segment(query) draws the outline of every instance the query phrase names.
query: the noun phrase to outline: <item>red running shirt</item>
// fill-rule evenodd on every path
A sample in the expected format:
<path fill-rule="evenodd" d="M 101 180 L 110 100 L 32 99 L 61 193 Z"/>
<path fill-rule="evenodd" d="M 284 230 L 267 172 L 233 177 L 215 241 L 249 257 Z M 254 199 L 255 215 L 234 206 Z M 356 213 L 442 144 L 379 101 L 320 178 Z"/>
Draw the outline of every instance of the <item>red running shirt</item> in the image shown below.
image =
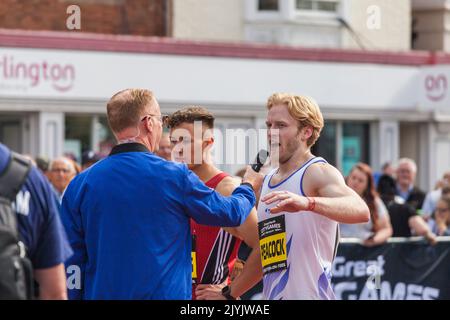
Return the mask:
<path fill-rule="evenodd" d="M 233 236 L 219 227 L 209 226 L 198 224 L 191 218 L 192 250 L 192 256 L 193 272 L 192 271 L 193 282 L 192 295 L 195 300 L 195 290 L 196 284 L 222 284 L 226 279 L 228 283 L 230 282 L 229 275 L 236 259 L 241 240 Z M 229 175 L 223 172 L 218 174 L 204 184 L 211 188 L 215 189 L 220 182 Z"/>

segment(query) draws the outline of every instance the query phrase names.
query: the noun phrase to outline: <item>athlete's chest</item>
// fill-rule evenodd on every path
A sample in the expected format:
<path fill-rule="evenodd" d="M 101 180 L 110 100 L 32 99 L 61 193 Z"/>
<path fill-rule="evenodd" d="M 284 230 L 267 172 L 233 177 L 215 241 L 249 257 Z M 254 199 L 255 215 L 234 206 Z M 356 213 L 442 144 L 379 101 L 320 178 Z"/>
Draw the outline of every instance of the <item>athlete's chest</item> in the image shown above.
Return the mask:
<path fill-rule="evenodd" d="M 275 172 L 271 177 L 270 175 L 270 179 L 269 181 L 270 185 L 277 185 L 284 181 L 288 178 L 289 178 L 290 174 L 280 174 L 279 172 Z"/>

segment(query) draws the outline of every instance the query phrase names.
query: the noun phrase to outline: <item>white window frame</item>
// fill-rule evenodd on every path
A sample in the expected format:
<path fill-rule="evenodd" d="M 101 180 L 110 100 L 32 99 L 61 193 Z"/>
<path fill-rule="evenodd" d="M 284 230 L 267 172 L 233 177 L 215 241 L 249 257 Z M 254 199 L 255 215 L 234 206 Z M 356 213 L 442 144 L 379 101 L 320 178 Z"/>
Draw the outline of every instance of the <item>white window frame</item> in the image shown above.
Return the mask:
<path fill-rule="evenodd" d="M 247 21 L 252 22 L 260 21 L 279 22 L 285 19 L 283 13 L 285 4 L 285 0 L 279 0 L 279 6 L 277 11 L 273 11 L 259 10 L 258 7 L 258 0 L 247 0 L 243 1 L 245 12 L 245 16 Z"/>
<path fill-rule="evenodd" d="M 276 10 L 263 10 L 259 9 L 259 0 L 257 0 L 256 3 L 256 8 L 257 12 L 262 13 L 275 13 L 280 12 L 281 6 L 282 6 L 281 2 L 283 1 L 278 0 L 278 9 Z"/>
<path fill-rule="evenodd" d="M 339 0 L 309 0 L 315 2 L 317 7 L 317 2 L 331 2 L 338 3 L 337 9 L 335 12 L 323 11 L 315 9 L 301 9 L 297 8 L 297 2 L 296 0 L 294 1 L 294 5 L 295 17 L 298 18 L 306 17 L 317 18 L 336 18 L 342 16 L 342 11 L 343 1 Z"/>
<path fill-rule="evenodd" d="M 296 9 L 296 0 L 279 0 L 279 6 L 278 11 L 263 11 L 258 9 L 258 0 L 247 0 L 243 2 L 246 22 L 278 22 L 276 23 L 285 22 L 305 24 L 313 24 L 339 26 L 338 17 L 347 18 L 349 14 L 349 7 L 348 0 L 328 0 L 331 1 L 339 1 L 339 6 L 337 12 L 335 13 L 323 11 L 305 10 Z"/>

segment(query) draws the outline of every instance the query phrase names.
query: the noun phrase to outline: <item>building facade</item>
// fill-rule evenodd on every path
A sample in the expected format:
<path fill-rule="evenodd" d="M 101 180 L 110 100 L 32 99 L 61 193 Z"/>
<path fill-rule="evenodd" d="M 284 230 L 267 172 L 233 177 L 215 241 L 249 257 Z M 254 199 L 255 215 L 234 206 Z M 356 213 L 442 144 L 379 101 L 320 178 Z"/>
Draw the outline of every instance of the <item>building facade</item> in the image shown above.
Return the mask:
<path fill-rule="evenodd" d="M 413 38 L 413 49 L 426 50 L 441 51 L 450 52 L 450 29 L 448 26 L 448 22 L 450 18 L 450 0 L 411 0 L 412 4 Z"/>
<path fill-rule="evenodd" d="M 57 31 L 68 31 L 67 22 L 70 15 L 74 12 L 70 7 L 75 4 L 79 9 L 81 25 L 79 30 L 75 29 L 70 32 L 84 32 L 110 34 L 122 34 L 148 36 L 166 36 L 170 32 L 171 22 L 171 2 L 166 0 L 79 0 L 75 1 L 67 0 L 36 0 L 32 1 L 26 0 L 1 0 L 0 5 L 0 28 L 9 29 Z"/>
<path fill-rule="evenodd" d="M 314 150 L 346 173 L 355 162 L 365 161 L 378 170 L 385 161 L 395 161 L 400 157 L 410 157 L 418 161 L 420 186 L 428 190 L 450 165 L 450 94 L 447 81 L 450 77 L 449 56 L 422 52 L 396 53 L 352 50 L 316 49 L 303 49 L 265 45 L 201 43 L 178 40 L 86 34 L 76 34 L 67 39 L 66 33 L 52 32 L 16 32 L 0 31 L 0 140 L 19 152 L 54 157 L 68 151 L 78 156 L 85 148 L 105 152 L 115 143 L 106 122 L 106 102 L 113 93 L 128 87 L 147 87 L 155 92 L 164 113 L 170 113 L 183 106 L 195 104 L 207 107 L 217 116 L 217 126 L 219 130 L 265 128 L 265 103 L 268 96 L 276 91 L 291 92 L 312 96 L 318 101 L 326 120 L 326 126 Z M 234 172 L 254 157 L 254 142 L 237 141 L 233 137 L 217 147 L 224 158 L 236 150 L 245 154 L 244 160 L 223 160 L 222 168 Z"/>
<path fill-rule="evenodd" d="M 203 0 L 173 0 L 173 37 L 181 39 L 216 41 L 253 42 L 307 47 L 376 50 L 409 50 L 411 46 L 411 4 L 410 0 L 299 0 L 217 0 L 213 1 Z"/>

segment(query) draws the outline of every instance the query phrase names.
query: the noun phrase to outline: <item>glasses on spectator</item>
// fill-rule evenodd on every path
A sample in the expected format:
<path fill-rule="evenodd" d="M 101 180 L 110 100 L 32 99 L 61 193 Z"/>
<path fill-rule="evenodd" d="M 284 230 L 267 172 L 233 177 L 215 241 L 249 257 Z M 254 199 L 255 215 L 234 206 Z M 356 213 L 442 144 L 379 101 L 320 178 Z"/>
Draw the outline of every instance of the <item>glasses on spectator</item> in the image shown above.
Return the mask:
<path fill-rule="evenodd" d="M 66 174 L 70 173 L 71 171 L 70 169 L 58 168 L 55 168 L 51 169 L 51 172 L 58 173 L 60 172 Z"/>
<path fill-rule="evenodd" d="M 143 117 L 142 117 L 141 121 L 142 121 L 149 117 L 155 117 L 160 121 L 163 126 L 167 126 L 167 124 L 169 116 L 167 115 L 160 115 L 152 114 L 148 114 Z"/>

